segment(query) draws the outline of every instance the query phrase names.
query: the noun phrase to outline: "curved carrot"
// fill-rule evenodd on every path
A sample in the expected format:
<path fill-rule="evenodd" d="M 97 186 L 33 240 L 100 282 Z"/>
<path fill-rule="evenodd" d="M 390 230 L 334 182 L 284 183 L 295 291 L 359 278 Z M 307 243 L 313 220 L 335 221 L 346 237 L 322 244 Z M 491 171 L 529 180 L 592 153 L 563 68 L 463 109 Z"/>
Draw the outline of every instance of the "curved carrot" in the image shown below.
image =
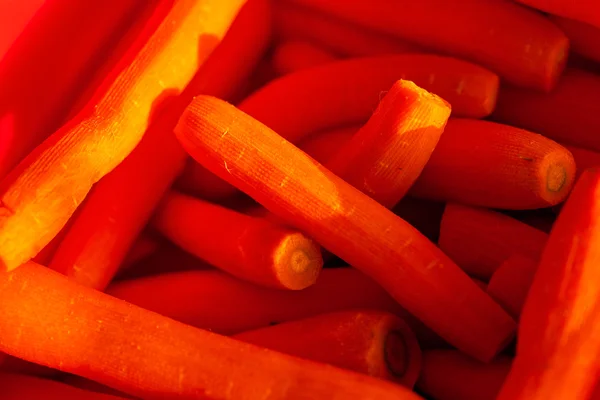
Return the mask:
<path fill-rule="evenodd" d="M 600 129 L 600 79 L 597 75 L 572 68 L 568 68 L 552 92 L 544 94 L 506 86 L 501 88 L 497 106 L 492 117 L 497 121 L 520 127 L 541 134 L 561 143 L 573 145 L 600 152 L 600 136 L 596 134 Z"/>
<path fill-rule="evenodd" d="M 491 278 L 488 286 L 487 291 L 500 305 L 516 319 L 518 319 L 520 315 L 528 293 L 535 276 L 538 266 L 537 261 L 529 257 L 524 256 L 520 254 L 514 254 L 503 262 L 500 266 L 494 273 Z"/>
<path fill-rule="evenodd" d="M 596 2 L 561 0 L 516 0 L 519 2 L 531 7 L 553 14 L 586 22 L 600 28 L 600 9 Z"/>
<path fill-rule="evenodd" d="M 370 28 L 384 32 L 440 52 L 469 60 L 485 66 L 513 84 L 549 91 L 553 87 L 565 64 L 568 48 L 568 39 L 558 28 L 542 16 L 525 8 L 507 1 L 462 0 L 460 6 L 444 0 L 395 1 L 381 0 L 370 1 L 367 7 L 362 0 L 346 0 L 341 8 L 338 3 L 325 0 L 293 0 L 294 3 L 301 4 Z"/>
<path fill-rule="evenodd" d="M 391 293 L 399 303 L 450 343 L 481 359 L 491 359 L 507 342 L 514 332 L 514 322 L 455 265 L 438 249 L 415 229 L 389 211 L 324 168 L 264 125 L 224 101 L 208 96 L 198 96 L 185 111 L 175 131 L 178 138 L 192 156 L 209 170 L 250 195 L 271 212 L 310 235 L 326 248 L 350 264 L 366 272 Z"/>
<path fill-rule="evenodd" d="M 23 358 L 88 378 L 126 393 L 146 399 L 195 399 L 204 398 L 235 399 L 298 399 L 302 398 L 415 399 L 420 398 L 405 388 L 378 379 L 278 353 L 185 325 L 72 282 L 65 277 L 40 265 L 29 263 L 13 271 L 0 273 L 0 329 L 2 333 L 1 349 Z"/>
<path fill-rule="evenodd" d="M 421 352 L 415 335 L 405 323 L 395 315 L 379 311 L 366 310 L 362 311 L 346 311 L 324 314 L 309 318 L 280 324 L 238 334 L 233 338 L 295 356 L 329 364 L 383 379 L 391 380 L 408 387 L 412 388 L 419 375 L 421 364 Z"/>
<path fill-rule="evenodd" d="M 547 242 L 547 234 L 506 215 L 497 212 L 455 204 L 447 204 L 441 223 L 439 246 L 443 251 L 469 274 L 487 281 L 506 259 L 516 253 L 538 260 Z"/>
<path fill-rule="evenodd" d="M 535 209 L 555 205 L 561 202 L 567 197 L 575 178 L 575 163 L 570 152 L 558 144 L 540 135 L 509 126 L 492 122 L 463 119 L 452 119 L 448 123 L 438 145 L 429 162 L 412 189 L 411 193 L 416 196 L 441 201 L 455 202 L 493 208 L 516 209 Z"/>
<path fill-rule="evenodd" d="M 337 57 L 325 49 L 321 48 L 306 41 L 296 40 L 289 40 L 278 45 L 275 49 L 272 58 L 274 69 L 279 75 L 284 75 L 331 62 L 336 61 Z"/>
<path fill-rule="evenodd" d="M 563 32 L 567 35 L 570 41 L 571 50 L 575 53 L 595 61 L 600 62 L 600 27 L 595 27 L 586 23 L 567 18 L 556 16 L 550 16 L 551 20 L 560 27 Z"/>
<path fill-rule="evenodd" d="M 600 291 L 597 283 L 600 279 L 598 264 L 600 249 L 597 244 L 600 239 L 600 170 L 588 170 L 582 175 L 558 217 L 545 248 L 521 315 L 515 362 L 497 400 L 531 400 L 555 398 L 560 399 L 587 399 L 593 393 L 600 367 L 597 361 L 600 356 Z"/>

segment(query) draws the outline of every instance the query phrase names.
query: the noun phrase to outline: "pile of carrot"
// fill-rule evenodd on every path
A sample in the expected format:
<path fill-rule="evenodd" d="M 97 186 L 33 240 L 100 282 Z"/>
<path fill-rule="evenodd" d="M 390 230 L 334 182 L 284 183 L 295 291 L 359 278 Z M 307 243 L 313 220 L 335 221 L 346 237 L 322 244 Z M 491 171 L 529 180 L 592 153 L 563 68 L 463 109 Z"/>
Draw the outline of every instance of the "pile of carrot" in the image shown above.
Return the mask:
<path fill-rule="evenodd" d="M 0 5 L 0 399 L 191 399 L 600 400 L 600 135 L 600 7 L 593 2 L 558 0 L 373 1 L 285 0 L 112 0 L 77 4 L 64 0 L 27 0 Z"/>

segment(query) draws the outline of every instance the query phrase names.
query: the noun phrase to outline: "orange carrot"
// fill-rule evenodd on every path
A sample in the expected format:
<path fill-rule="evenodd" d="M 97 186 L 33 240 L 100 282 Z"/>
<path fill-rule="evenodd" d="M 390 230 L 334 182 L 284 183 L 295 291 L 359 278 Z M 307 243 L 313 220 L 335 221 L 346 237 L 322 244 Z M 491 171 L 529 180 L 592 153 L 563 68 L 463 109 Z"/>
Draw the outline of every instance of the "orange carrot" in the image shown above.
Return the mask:
<path fill-rule="evenodd" d="M 551 206 L 560 203 L 567 197 L 575 178 L 575 163 L 569 151 L 558 144 L 540 135 L 516 128 L 491 122 L 463 119 L 452 119 L 448 123 L 439 144 L 412 190 L 412 194 L 419 197 L 442 201 L 455 202 L 493 208 L 516 209 L 534 209 Z"/>
<path fill-rule="evenodd" d="M 588 150 L 580 147 L 567 145 L 566 147 L 572 154 L 574 158 L 577 168 L 577 172 L 576 179 L 578 179 L 585 170 L 591 168 L 600 167 L 600 153 L 595 151 Z"/>
<path fill-rule="evenodd" d="M 365 310 L 363 311 L 346 311 L 324 314 L 313 317 L 237 334 L 233 338 L 246 342 L 295 356 L 329 364 L 379 378 L 390 380 L 411 388 L 418 378 L 421 366 L 421 352 L 415 335 L 401 319 L 391 314 L 379 311 Z"/>
<path fill-rule="evenodd" d="M 319 13 L 305 7 L 299 6 L 283 1 L 274 2 L 274 34 L 281 40 L 306 40 L 322 46 L 339 55 L 355 57 L 422 52 L 420 47 L 406 41 L 375 31 L 349 23 L 343 20 Z"/>
<path fill-rule="evenodd" d="M 481 359 L 490 359 L 511 339 L 514 329 L 514 321 L 438 249 L 415 229 L 389 211 L 336 176 L 262 124 L 224 101 L 208 96 L 198 96 L 185 111 L 175 131 L 184 148 L 200 163 L 212 172 L 247 193 L 271 212 L 310 235 L 327 249 L 352 265 L 366 272 L 391 293 L 398 302 L 442 337 L 455 346 Z"/>
<path fill-rule="evenodd" d="M 591 73 L 569 68 L 564 73 L 554 91 L 544 94 L 506 86 L 501 89 L 493 118 L 498 121 L 517 126 L 542 134 L 561 143 L 582 147 L 591 150 L 600 151 L 600 136 L 596 134 L 600 129 L 600 77 Z"/>
<path fill-rule="evenodd" d="M 587 399 L 592 393 L 596 384 L 600 366 L 597 361 L 600 356 L 600 292 L 598 284 L 600 277 L 600 248 L 597 244 L 600 238 L 600 170 L 588 170 L 582 175 L 562 210 L 550 235 L 521 314 L 516 359 L 497 400 L 544 399 Z"/>
<path fill-rule="evenodd" d="M 586 23 L 566 18 L 555 16 L 550 16 L 551 20 L 560 27 L 563 32 L 567 35 L 570 41 L 571 49 L 573 52 L 595 61 L 600 62 L 600 27 L 595 27 Z"/>
<path fill-rule="evenodd" d="M 497 212 L 455 204 L 447 204 L 441 223 L 439 243 L 440 248 L 463 269 L 471 275 L 487 281 L 506 259 L 516 253 L 535 259 L 539 258 L 547 240 L 547 234 L 506 215 Z"/>
<path fill-rule="evenodd" d="M 520 315 L 528 293 L 535 276 L 536 271 L 538 267 L 537 261 L 529 257 L 524 256 L 520 254 L 514 254 L 504 261 L 491 277 L 487 291 L 501 306 L 514 317 L 518 319 Z"/>
<path fill-rule="evenodd" d="M 517 1 L 526 5 L 549 13 L 566 17 L 581 21 L 586 22 L 600 28 L 600 8 L 596 2 L 561 0 L 517 0 Z"/>
<path fill-rule="evenodd" d="M 488 67 L 513 84 L 549 91 L 554 85 L 564 66 L 568 49 L 568 39 L 555 25 L 536 13 L 507 1 L 497 1 L 463 0 L 458 8 L 455 3 L 444 0 L 430 0 L 391 2 L 387 0 L 374 0 L 366 7 L 362 0 L 346 0 L 341 8 L 338 3 L 325 0 L 292 0 L 293 3 L 305 5 L 337 17 L 405 39 L 434 50 L 466 59 Z"/>
<path fill-rule="evenodd" d="M 272 61 L 276 72 L 280 75 L 284 75 L 331 62 L 337 60 L 337 57 L 325 49 L 306 41 L 296 40 L 290 40 L 279 44 L 275 49 Z"/>
<path fill-rule="evenodd" d="M 268 221 L 263 218 L 252 217 L 214 204 L 174 192 L 170 192 L 157 211 L 152 225 L 166 237 L 188 252 L 235 276 L 258 284 L 281 289 L 300 290 L 314 284 L 323 264 L 319 246 L 309 238 L 299 232 Z"/>
<path fill-rule="evenodd" d="M 437 400 L 494 400 L 508 374 L 512 361 L 509 357 L 501 356 L 487 365 L 474 360 L 454 350 L 430 350 L 423 353 L 423 368 L 417 386 L 421 391 Z"/>
<path fill-rule="evenodd" d="M 63 276 L 40 265 L 29 263 L 13 271 L 0 273 L 0 329 L 3 333 L 0 348 L 7 352 L 44 365 L 56 367 L 65 372 L 74 373 L 132 395 L 146 399 L 195 399 L 199 398 L 248 399 L 352 398 L 357 399 L 419 399 L 406 388 L 374 378 L 322 364 L 289 356 L 185 325 L 72 282 Z"/>

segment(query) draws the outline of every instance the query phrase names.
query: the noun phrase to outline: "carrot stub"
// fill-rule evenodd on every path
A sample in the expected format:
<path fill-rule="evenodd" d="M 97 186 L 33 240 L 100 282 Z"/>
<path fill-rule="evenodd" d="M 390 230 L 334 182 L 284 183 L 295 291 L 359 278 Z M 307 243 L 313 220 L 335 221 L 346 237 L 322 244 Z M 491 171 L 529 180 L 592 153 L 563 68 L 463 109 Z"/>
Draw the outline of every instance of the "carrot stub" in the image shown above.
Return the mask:
<path fill-rule="evenodd" d="M 495 271 L 490 280 L 487 291 L 501 306 L 515 318 L 518 319 L 520 315 L 528 293 L 534 279 L 538 266 L 537 260 L 532 259 L 519 254 L 514 254 L 501 264 L 499 268 Z"/>

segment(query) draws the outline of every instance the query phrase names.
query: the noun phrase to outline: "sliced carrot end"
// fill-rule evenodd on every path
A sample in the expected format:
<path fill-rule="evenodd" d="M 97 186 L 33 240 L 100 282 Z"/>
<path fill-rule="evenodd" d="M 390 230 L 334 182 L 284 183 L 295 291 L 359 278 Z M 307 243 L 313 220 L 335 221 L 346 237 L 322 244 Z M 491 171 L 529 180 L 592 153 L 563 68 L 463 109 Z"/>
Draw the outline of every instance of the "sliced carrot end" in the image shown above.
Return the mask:
<path fill-rule="evenodd" d="M 274 268 L 281 285 L 288 289 L 295 290 L 300 290 L 310 286 L 315 283 L 323 265 L 323 261 L 319 247 L 312 241 L 299 233 L 295 233 L 290 235 L 285 236 L 274 251 Z"/>

